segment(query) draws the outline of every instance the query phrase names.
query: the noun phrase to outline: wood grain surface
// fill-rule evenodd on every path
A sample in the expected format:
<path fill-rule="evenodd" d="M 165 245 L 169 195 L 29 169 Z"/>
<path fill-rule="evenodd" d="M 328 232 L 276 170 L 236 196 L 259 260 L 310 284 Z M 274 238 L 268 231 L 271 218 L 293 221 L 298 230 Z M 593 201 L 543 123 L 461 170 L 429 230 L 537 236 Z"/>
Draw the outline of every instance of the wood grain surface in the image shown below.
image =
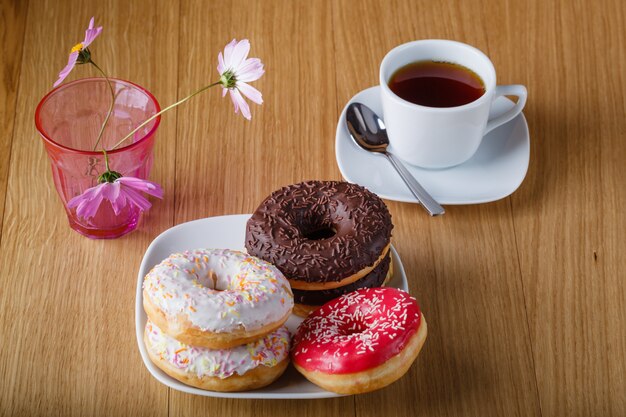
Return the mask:
<path fill-rule="evenodd" d="M 3 219 L 8 178 L 8 172 L 15 119 L 16 97 L 19 83 L 18 79 L 21 67 L 21 61 L 27 9 L 27 2 L 14 1 L 3 1 L 0 5 L 0 51 L 2 58 L 0 65 L 0 219 Z M 0 239 L 2 226 L 0 222 Z"/>
<path fill-rule="evenodd" d="M 626 7 L 620 0 L 582 1 L 381 1 L 365 0 L 259 1 L 119 0 L 95 1 L 0 0 L 0 380 L 0 415 L 83 416 L 336 416 L 626 416 L 626 182 L 622 173 L 626 157 Z M 152 378 L 140 360 L 134 329 L 134 297 L 137 271 L 145 249 L 158 234 L 177 223 L 209 216 L 252 212 L 264 197 L 278 187 L 306 179 L 341 179 L 334 157 L 334 135 L 338 115 L 350 96 L 377 83 L 379 63 L 388 50 L 403 42 L 427 38 L 454 39 L 480 47 L 494 61 L 500 83 L 526 84 L 530 94 L 525 110 L 531 137 L 531 162 L 525 182 L 512 196 L 490 204 L 447 207 L 444 217 L 429 218 L 419 206 L 388 201 L 395 225 L 393 240 L 407 271 L 410 287 L 429 320 L 429 337 L 417 361 L 401 380 L 375 393 L 327 400 L 225 400 L 188 395 L 167 388 Z M 91 241 L 70 230 L 52 181 L 48 160 L 33 123 L 34 109 L 65 63 L 68 49 L 82 38 L 84 27 L 93 14 L 105 31 L 93 45 L 94 59 L 113 76 L 131 80 L 151 90 L 164 105 L 217 78 L 216 54 L 232 37 L 251 39 L 253 55 L 265 61 L 266 75 L 254 85 L 263 92 L 264 105 L 252 105 L 252 122 L 234 114 L 231 103 L 216 88 L 165 116 L 159 128 L 152 179 L 162 184 L 167 193 L 143 218 L 138 231 L 114 241 Z M 89 68 L 79 67 L 71 78 L 95 75 Z"/>

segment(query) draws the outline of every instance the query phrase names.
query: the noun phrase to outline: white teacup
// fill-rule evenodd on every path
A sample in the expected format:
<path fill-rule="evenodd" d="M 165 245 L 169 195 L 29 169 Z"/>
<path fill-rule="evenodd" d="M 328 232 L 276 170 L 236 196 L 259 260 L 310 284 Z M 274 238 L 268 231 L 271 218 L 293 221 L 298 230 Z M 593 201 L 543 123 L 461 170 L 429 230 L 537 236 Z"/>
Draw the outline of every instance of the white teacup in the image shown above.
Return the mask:
<path fill-rule="evenodd" d="M 390 140 L 390 151 L 408 163 L 426 168 L 445 168 L 460 164 L 471 158 L 478 148 L 485 134 L 497 127 L 511 120 L 521 112 L 526 102 L 527 94 L 526 88 L 521 85 L 510 85 L 496 86 L 496 74 L 493 64 L 485 54 L 476 48 L 459 42 L 447 40 L 418 40 L 401 45 L 388 52 L 381 63 L 380 71 L 381 98 L 383 106 L 384 120 Z M 401 98 L 390 89 L 388 84 L 394 72 L 410 63 L 429 60 L 454 63 L 465 67 L 473 71 L 484 81 L 485 93 L 473 102 L 455 107 L 435 108 L 412 103 Z M 504 95 L 511 95 L 519 97 L 517 103 L 503 115 L 489 119 L 490 108 L 495 98 Z"/>

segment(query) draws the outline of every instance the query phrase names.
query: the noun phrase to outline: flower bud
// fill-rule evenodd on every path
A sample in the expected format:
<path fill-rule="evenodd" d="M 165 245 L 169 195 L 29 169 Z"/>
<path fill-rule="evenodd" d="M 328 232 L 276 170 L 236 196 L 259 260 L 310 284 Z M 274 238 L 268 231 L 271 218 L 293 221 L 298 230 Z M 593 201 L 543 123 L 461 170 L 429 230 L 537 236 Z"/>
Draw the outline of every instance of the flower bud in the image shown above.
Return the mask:
<path fill-rule="evenodd" d="M 119 173 L 115 171 L 108 170 L 101 174 L 98 178 L 98 183 L 107 183 L 105 182 L 111 183 L 116 182 L 114 181 L 123 176 Z"/>
<path fill-rule="evenodd" d="M 88 48 L 87 48 L 79 50 L 79 54 L 76 63 L 79 64 L 85 64 L 91 62 L 91 54 Z"/>

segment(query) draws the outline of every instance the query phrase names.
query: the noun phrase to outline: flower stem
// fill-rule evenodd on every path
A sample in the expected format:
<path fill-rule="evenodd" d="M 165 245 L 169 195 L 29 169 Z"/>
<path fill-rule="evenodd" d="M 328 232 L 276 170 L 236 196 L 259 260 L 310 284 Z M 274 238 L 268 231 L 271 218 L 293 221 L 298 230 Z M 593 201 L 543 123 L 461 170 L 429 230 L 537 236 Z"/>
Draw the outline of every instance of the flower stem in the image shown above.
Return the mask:
<path fill-rule="evenodd" d="M 105 167 L 107 172 L 110 171 L 109 164 L 108 155 L 105 149 L 102 149 L 103 155 L 104 155 L 105 163 Z"/>
<path fill-rule="evenodd" d="M 153 115 L 138 126 L 134 129 L 121 140 L 110 149 L 113 150 L 120 146 L 120 145 L 139 130 L 157 117 L 166 112 L 187 101 L 193 97 L 217 85 L 222 83 L 219 81 L 211 84 L 203 87 L 177 102 L 172 104 Z"/>
<path fill-rule="evenodd" d="M 101 73 L 106 80 L 108 84 L 111 95 L 111 102 L 108 111 L 101 127 L 95 143 L 93 150 L 95 151 L 102 137 L 105 128 L 112 113 L 114 104 L 116 98 L 113 87 L 108 77 L 105 73 L 93 60 L 88 61 Z"/>
<path fill-rule="evenodd" d="M 101 149 L 104 156 L 106 170 L 98 178 L 98 184 L 107 183 L 114 183 L 118 179 L 122 177 L 121 173 L 114 171 L 110 169 L 107 151 L 105 149 Z"/>

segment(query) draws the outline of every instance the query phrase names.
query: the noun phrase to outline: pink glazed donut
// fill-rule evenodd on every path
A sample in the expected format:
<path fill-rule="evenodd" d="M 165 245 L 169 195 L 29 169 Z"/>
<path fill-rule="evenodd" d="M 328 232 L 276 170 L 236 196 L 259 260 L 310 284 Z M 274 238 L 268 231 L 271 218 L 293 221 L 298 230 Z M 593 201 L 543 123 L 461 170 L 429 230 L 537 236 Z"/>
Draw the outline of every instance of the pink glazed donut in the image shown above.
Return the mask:
<path fill-rule="evenodd" d="M 396 288 L 384 287 L 361 289 L 345 295 L 327 303 L 307 317 L 299 327 L 293 343 L 292 359 L 296 369 L 312 382 L 327 390 L 343 394 L 354 394 L 372 391 L 387 386 L 405 374 L 419 353 L 427 335 L 427 325 L 415 299 L 405 292 Z"/>

